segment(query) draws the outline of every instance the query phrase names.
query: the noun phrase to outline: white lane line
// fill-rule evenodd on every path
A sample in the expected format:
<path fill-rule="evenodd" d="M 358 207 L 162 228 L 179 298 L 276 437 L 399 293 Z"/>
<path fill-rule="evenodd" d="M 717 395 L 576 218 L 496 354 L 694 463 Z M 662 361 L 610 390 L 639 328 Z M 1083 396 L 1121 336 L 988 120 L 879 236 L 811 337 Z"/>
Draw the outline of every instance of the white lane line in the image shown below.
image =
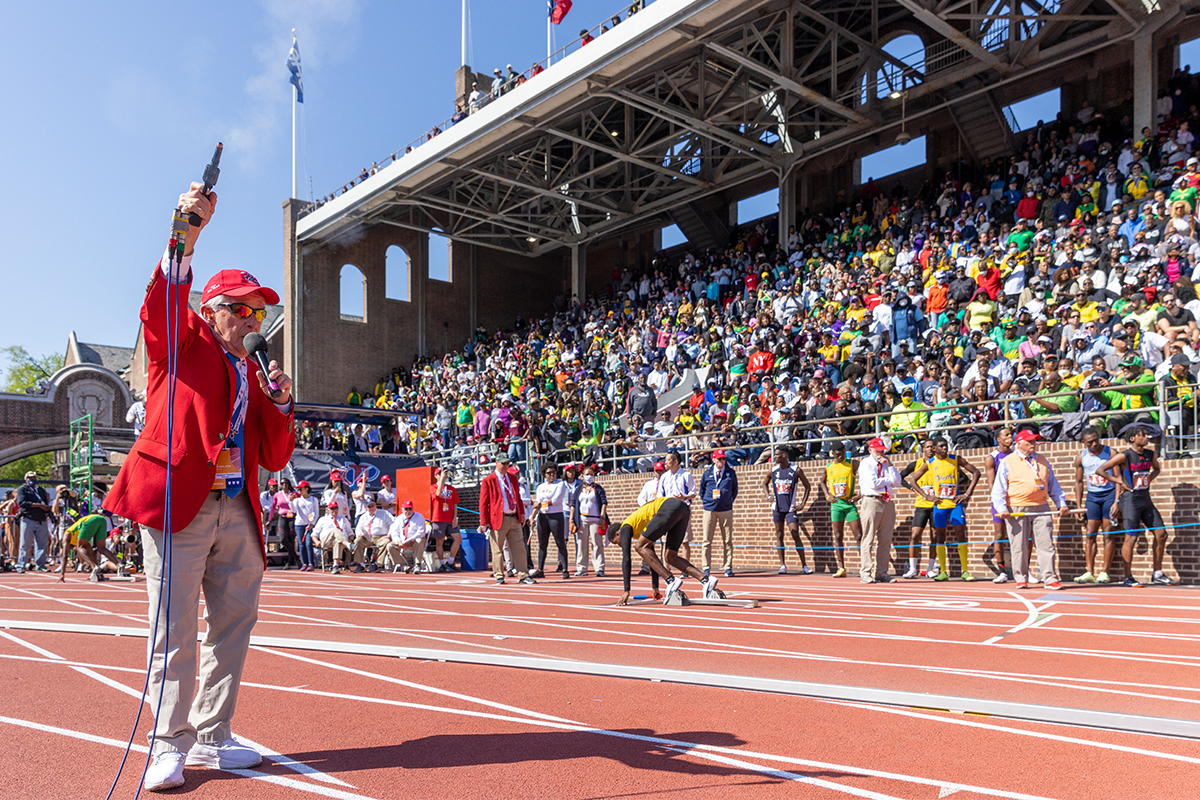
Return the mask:
<path fill-rule="evenodd" d="M 807 784 L 831 790 L 840 793 L 875 800 L 900 800 L 900 798 L 865 789 L 841 785 L 833 782 L 781 770 L 764 767 L 742 760 L 719 755 L 699 752 L 684 748 L 666 747 L 667 750 L 759 773 L 773 777 Z"/>
<path fill-rule="evenodd" d="M 1062 616 L 1062 614 L 1056 613 L 1050 613 L 1026 627 L 1026 629 L 1041 628 L 1050 622 Z M 1063 629 L 1054 629 L 1058 631 Z"/>
<path fill-rule="evenodd" d="M 99 673 L 88 667 L 69 663 L 60 656 L 1 630 L 0 636 L 32 650 L 46 657 L 52 663 L 60 663 L 107 686 L 138 700 L 143 701 L 142 691 L 128 686 Z M 356 787 L 308 765 L 296 761 L 239 734 L 238 739 L 255 748 L 267 759 L 296 772 L 304 774 L 316 780 L 356 789 Z M 147 706 L 153 707 L 152 698 L 148 697 L 144 699 Z M 145 675 L 145 669 L 130 671 Z"/>
<path fill-rule="evenodd" d="M 285 776 L 272 775 L 254 770 L 238 770 L 231 769 L 222 771 L 296 790 L 342 800 L 374 800 L 368 796 L 296 780 Z M 0 716 L 0 722 L 46 733 L 50 733 L 99 744 L 109 745 L 125 750 L 127 742 L 87 733 L 4 716 Z M 146 745 L 133 744 L 130 750 L 143 754 L 148 753 L 149 749 Z"/>
<path fill-rule="evenodd" d="M 927 714 L 905 709 L 861 703 L 838 701 L 827 701 L 834 705 L 840 705 L 890 714 L 937 721 L 944 723 L 1009 733 L 1015 735 L 1024 736 L 1145 756 L 1200 765 L 1200 758 L 1192 757 L 1171 753 L 1038 731 L 1007 727 L 947 714 Z M 1095 730 L 1116 733 L 1123 733 L 1110 729 L 1098 729 L 1085 726 Z M 1038 720 L 1013 720 L 1019 722 L 1042 723 Z"/>

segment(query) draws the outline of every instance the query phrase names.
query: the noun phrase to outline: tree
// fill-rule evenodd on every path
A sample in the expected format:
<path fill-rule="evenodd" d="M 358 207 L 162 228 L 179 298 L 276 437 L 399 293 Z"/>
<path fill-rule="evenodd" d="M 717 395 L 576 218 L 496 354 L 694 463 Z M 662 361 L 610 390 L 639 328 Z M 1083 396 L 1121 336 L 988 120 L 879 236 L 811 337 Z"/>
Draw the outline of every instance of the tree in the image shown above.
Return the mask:
<path fill-rule="evenodd" d="M 23 482 L 25 473 L 29 471 L 35 471 L 41 481 L 46 482 L 51 480 L 51 467 L 53 463 L 53 453 L 42 453 L 23 458 L 0 467 L 0 484 L 7 485 L 19 484 Z"/>
<path fill-rule="evenodd" d="M 13 345 L 0 350 L 10 361 L 2 391 L 7 392 L 23 392 L 28 388 L 37 386 L 40 381 L 47 380 L 63 366 L 64 356 L 60 354 L 52 354 L 36 358 L 30 355 L 23 346 Z"/>

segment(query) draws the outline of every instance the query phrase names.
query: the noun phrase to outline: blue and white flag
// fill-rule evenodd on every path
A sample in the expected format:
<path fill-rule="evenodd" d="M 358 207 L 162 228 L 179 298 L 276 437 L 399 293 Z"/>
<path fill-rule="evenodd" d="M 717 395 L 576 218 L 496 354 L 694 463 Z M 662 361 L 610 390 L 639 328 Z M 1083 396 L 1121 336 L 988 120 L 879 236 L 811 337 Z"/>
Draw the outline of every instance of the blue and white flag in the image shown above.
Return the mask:
<path fill-rule="evenodd" d="M 303 104 L 303 85 L 302 81 L 300 57 L 297 40 L 293 37 L 293 43 L 287 59 L 287 65 L 291 75 L 290 82 L 296 89 L 296 101 Z"/>

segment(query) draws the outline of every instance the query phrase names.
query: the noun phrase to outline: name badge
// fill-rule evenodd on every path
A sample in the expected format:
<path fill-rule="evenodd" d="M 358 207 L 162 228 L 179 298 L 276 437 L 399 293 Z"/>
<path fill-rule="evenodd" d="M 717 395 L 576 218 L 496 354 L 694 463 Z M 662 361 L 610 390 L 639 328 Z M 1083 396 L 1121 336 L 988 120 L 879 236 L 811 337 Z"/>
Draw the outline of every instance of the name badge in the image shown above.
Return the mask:
<path fill-rule="evenodd" d="M 442 506 L 444 512 L 448 512 L 449 510 L 449 504 L 444 502 L 443 501 Z"/>
<path fill-rule="evenodd" d="M 216 465 L 216 472 L 211 489 L 217 490 L 240 489 L 243 483 L 242 466 L 242 456 L 240 447 L 225 448 L 219 453 Z"/>
<path fill-rule="evenodd" d="M 712 491 L 712 499 L 719 499 L 721 494 L 720 489 L 714 488 Z"/>

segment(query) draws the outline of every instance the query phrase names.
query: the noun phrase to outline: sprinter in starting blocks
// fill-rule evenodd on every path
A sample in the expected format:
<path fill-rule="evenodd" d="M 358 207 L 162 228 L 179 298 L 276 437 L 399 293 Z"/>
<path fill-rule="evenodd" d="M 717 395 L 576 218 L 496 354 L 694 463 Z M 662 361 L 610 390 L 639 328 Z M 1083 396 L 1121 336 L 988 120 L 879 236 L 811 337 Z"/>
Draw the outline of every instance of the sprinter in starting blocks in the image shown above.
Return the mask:
<path fill-rule="evenodd" d="M 659 578 L 667 580 L 664 604 L 673 606 L 673 598 L 680 594 L 684 575 L 701 581 L 704 599 L 718 600 L 722 598 L 716 587 L 718 578 L 714 575 L 706 579 L 698 569 L 678 553 L 690 520 L 690 507 L 679 498 L 656 498 L 638 509 L 623 522 L 611 524 L 607 531 L 607 542 L 612 543 L 621 542 L 624 592 L 617 605 L 627 605 L 630 598 L 632 557 L 634 549 L 652 571 L 652 586 L 657 599 Z M 654 552 L 654 543 L 663 538 L 665 547 L 665 561 L 684 574 L 673 576 L 669 568 Z"/>

